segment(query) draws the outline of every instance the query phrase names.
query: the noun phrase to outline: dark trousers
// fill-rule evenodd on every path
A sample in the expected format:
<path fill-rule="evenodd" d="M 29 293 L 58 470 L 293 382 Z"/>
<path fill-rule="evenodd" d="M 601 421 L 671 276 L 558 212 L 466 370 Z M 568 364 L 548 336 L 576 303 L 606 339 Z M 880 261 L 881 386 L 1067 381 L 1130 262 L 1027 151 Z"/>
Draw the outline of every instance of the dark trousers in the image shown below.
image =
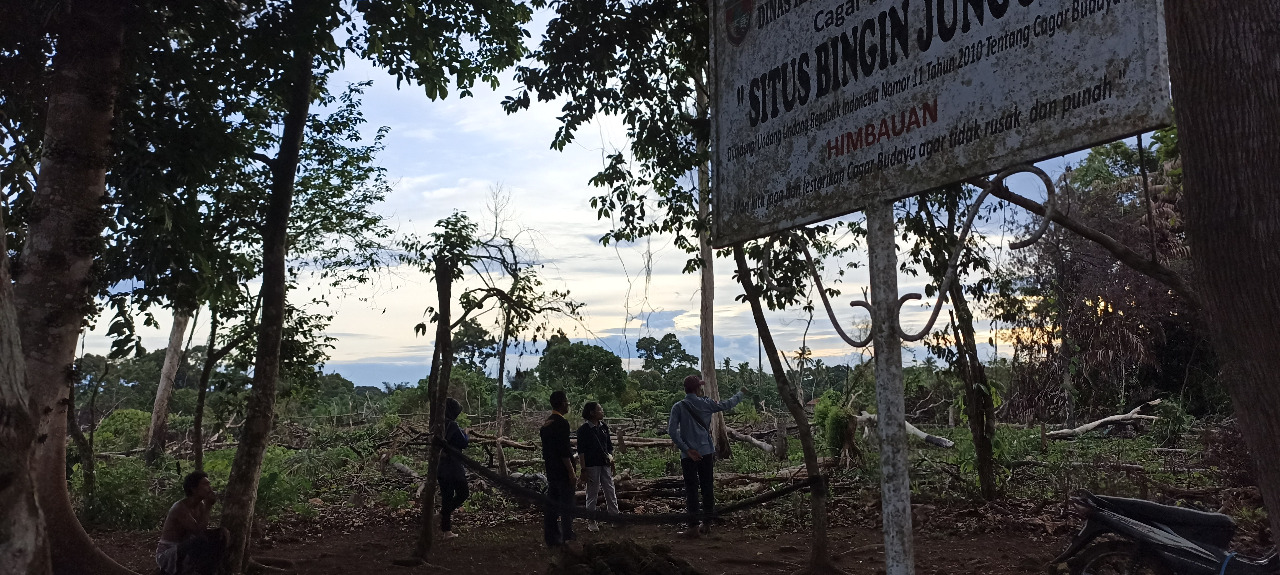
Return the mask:
<path fill-rule="evenodd" d="M 575 492 L 574 485 L 566 480 L 549 480 L 547 490 L 547 496 L 551 503 L 544 508 L 544 535 L 546 546 L 555 547 L 575 538 L 572 526 L 573 516 L 567 513 L 567 509 L 575 505 Z"/>
<path fill-rule="evenodd" d="M 167 571 L 163 566 L 158 570 L 166 575 L 213 575 L 220 572 L 229 541 L 229 532 L 224 528 L 209 528 L 203 533 L 195 536 L 189 537 L 177 546 L 175 559 L 173 564 L 177 571 Z"/>
<path fill-rule="evenodd" d="M 441 492 L 441 531 L 451 531 L 451 518 L 452 512 L 461 507 L 469 495 L 467 480 L 461 480 L 440 478 L 438 482 Z"/>
<path fill-rule="evenodd" d="M 715 454 L 703 455 L 699 461 L 695 461 L 687 457 L 681 459 L 688 514 L 699 513 L 699 490 L 701 494 L 701 512 L 708 514 L 714 512 L 714 486 L 713 471 L 715 459 Z M 690 527 L 694 529 L 697 525 L 697 520 L 690 520 Z"/>

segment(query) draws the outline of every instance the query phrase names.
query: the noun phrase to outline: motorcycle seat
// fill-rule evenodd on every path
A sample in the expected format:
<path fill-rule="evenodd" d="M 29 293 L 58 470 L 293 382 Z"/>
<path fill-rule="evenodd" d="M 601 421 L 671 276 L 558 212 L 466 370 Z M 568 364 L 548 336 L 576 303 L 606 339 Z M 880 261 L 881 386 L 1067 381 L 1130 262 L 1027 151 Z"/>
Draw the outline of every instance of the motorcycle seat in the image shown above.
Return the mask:
<path fill-rule="evenodd" d="M 1223 514 L 1201 511 L 1160 504 L 1144 500 L 1126 498 L 1091 495 L 1101 506 L 1115 512 L 1141 521 L 1159 523 L 1178 534 L 1191 540 L 1209 544 L 1224 549 L 1228 547 L 1236 529 L 1236 522 L 1230 517 Z"/>

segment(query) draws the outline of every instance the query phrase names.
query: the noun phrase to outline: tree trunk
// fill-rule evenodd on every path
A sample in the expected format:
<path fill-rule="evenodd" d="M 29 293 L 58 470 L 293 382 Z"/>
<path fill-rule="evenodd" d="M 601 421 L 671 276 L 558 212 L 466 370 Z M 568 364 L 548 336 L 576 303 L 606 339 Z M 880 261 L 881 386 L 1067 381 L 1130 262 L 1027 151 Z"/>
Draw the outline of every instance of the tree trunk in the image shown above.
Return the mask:
<path fill-rule="evenodd" d="M 286 268 L 289 219 L 295 184 L 295 178 L 312 94 L 313 78 L 311 53 L 304 51 L 295 54 L 291 73 L 293 80 L 286 97 L 288 109 L 285 117 L 279 153 L 271 164 L 271 193 L 263 229 L 263 275 L 261 292 L 262 318 L 258 330 L 258 340 L 251 394 L 247 402 L 245 419 L 223 499 L 222 526 L 231 532 L 227 563 L 233 573 L 241 573 L 247 564 L 252 522 L 262 461 L 272 427 L 286 304 Z"/>
<path fill-rule="evenodd" d="M 698 166 L 698 177 L 700 194 L 699 209 L 699 217 L 709 227 L 699 237 L 701 266 L 700 271 L 700 366 L 708 397 L 718 401 L 721 397 L 718 387 L 716 368 L 714 337 L 714 296 L 715 288 L 714 265 L 714 253 L 710 244 L 710 204 L 709 171 L 706 162 Z M 723 413 L 715 413 L 712 418 L 712 431 L 718 459 L 728 459 L 733 456 L 728 430 Z M 701 142 L 698 147 L 705 152 L 706 144 Z"/>
<path fill-rule="evenodd" d="M 192 316 L 192 311 L 175 308 L 173 322 L 151 416 L 151 421 L 147 434 L 147 449 L 144 460 L 149 464 L 153 464 L 164 451 L 167 431 L 167 417 L 169 410 L 169 401 L 173 391 L 177 370 L 183 358 L 182 337 L 186 332 L 186 328 Z"/>
<path fill-rule="evenodd" d="M 438 300 L 438 311 L 435 350 L 433 354 L 432 371 L 428 379 L 428 396 L 431 402 L 429 413 L 429 427 L 433 438 L 444 439 L 444 401 L 447 395 L 453 360 L 451 314 L 451 292 L 456 263 L 442 254 L 435 257 L 435 276 Z M 433 443 L 429 451 L 429 455 L 426 482 L 423 495 L 420 500 L 422 507 L 422 522 L 413 554 L 414 559 L 426 562 L 432 549 L 435 520 L 435 507 L 438 471 L 441 449 Z"/>
<path fill-rule="evenodd" d="M 956 340 L 957 366 L 963 380 L 965 399 L 965 411 L 974 447 L 980 494 L 985 501 L 993 501 L 997 496 L 995 477 L 993 443 L 995 427 L 992 393 L 984 368 L 978 356 L 973 327 L 973 317 L 959 282 L 953 282 L 950 288 L 950 296 L 955 312 L 953 319 Z"/>
<path fill-rule="evenodd" d="M 82 486 L 81 497 L 86 501 L 90 501 L 93 497 L 96 489 L 95 456 L 92 444 L 79 427 L 78 418 L 78 410 L 76 406 L 75 386 L 71 385 L 67 406 L 67 422 L 69 433 L 76 446 L 78 454 L 78 462 L 81 466 L 82 480 Z"/>
<path fill-rule="evenodd" d="M 964 406 L 974 446 L 975 460 L 981 497 L 988 502 L 997 497 L 995 481 L 993 442 L 995 432 L 994 419 L 994 403 L 984 367 L 978 354 L 973 325 L 973 316 L 964 293 L 964 289 L 959 279 L 964 273 L 957 271 L 957 280 L 952 282 L 947 293 L 954 309 L 951 318 L 951 325 L 954 332 L 955 358 L 951 365 L 960 374 L 964 388 Z M 933 219 L 923 202 L 921 208 L 928 226 L 935 231 L 941 231 L 950 244 L 959 245 L 959 220 L 963 215 L 958 204 L 944 201 L 946 212 L 946 226 L 940 230 L 932 224 Z M 939 283 L 947 275 L 949 263 L 944 263 L 942 268 L 931 266 L 930 272 Z"/>
<path fill-rule="evenodd" d="M 213 348 L 220 325 L 218 307 L 210 307 L 211 322 L 205 358 L 198 384 L 198 392 L 193 421 L 192 446 L 193 466 L 195 470 L 204 471 L 204 445 L 203 424 L 207 392 L 212 373 L 217 364 L 227 355 L 251 336 L 253 329 L 245 329 L 242 334 L 215 351 Z M 248 317 L 251 323 L 256 316 L 257 309 L 256 304 Z"/>
<path fill-rule="evenodd" d="M 207 391 L 212 372 L 218 359 L 213 351 L 219 326 L 218 310 L 211 307 L 210 312 L 210 329 L 206 349 L 205 358 L 198 384 L 197 398 L 194 416 L 191 440 L 192 448 L 193 468 L 197 471 L 204 471 L 204 446 L 203 423 Z"/>
<path fill-rule="evenodd" d="M 495 434 L 500 440 L 505 434 L 503 405 L 505 384 L 505 368 L 509 337 L 510 323 L 510 315 L 504 310 L 504 317 L 502 337 L 499 350 L 497 382 L 498 386 L 496 397 L 495 420 Z M 508 469 L 504 451 L 499 442 L 496 455 L 499 475 L 505 478 L 508 474 Z"/>
<path fill-rule="evenodd" d="M 1074 385 L 1072 379 L 1072 366 L 1075 361 L 1075 348 L 1072 338 L 1073 334 L 1071 330 L 1068 298 L 1066 292 L 1066 265 L 1060 230 L 1056 235 L 1055 247 L 1056 279 L 1054 286 L 1058 304 L 1059 344 L 1059 357 L 1062 380 L 1061 389 L 1063 393 L 1066 405 L 1065 422 L 1068 427 L 1074 426 L 1076 417 L 1076 397 Z"/>
<path fill-rule="evenodd" d="M 38 438 L 32 464 L 50 548 L 59 549 L 51 558 L 54 574 L 100 574 L 129 573 L 95 547 L 75 516 L 66 486 L 65 457 L 67 431 L 66 402 L 78 336 L 85 315 L 91 308 L 89 290 L 91 265 L 101 245 L 105 219 L 101 204 L 105 189 L 105 174 L 111 158 L 110 140 L 115 101 L 120 79 L 126 2 L 69 2 L 56 14 L 57 51 L 53 58 L 42 157 L 18 274 L 13 289 L 26 372 L 26 386 Z"/>
<path fill-rule="evenodd" d="M 1224 361 L 1225 380 L 1247 445 L 1258 467 L 1258 483 L 1270 515 L 1272 534 L 1280 534 L 1280 442 L 1280 386 L 1274 381 L 1280 367 L 1280 269 L 1280 205 L 1280 130 L 1280 35 L 1280 4 L 1272 0 L 1167 0 L 1165 9 L 1172 86 L 1183 162 L 1188 231 L 1195 277 L 1210 320 L 1217 352 Z"/>
<path fill-rule="evenodd" d="M 713 400 L 720 400 L 716 369 L 714 334 L 714 297 L 715 293 L 714 252 L 711 246 L 711 227 L 710 212 L 711 208 L 710 169 L 708 160 L 698 164 L 699 219 L 705 227 L 699 235 L 700 281 L 700 370 L 706 385 L 706 394 Z M 723 413 L 715 413 L 712 417 L 712 433 L 719 459 L 728 459 L 733 456 L 728 430 Z M 696 94 L 696 108 L 700 120 L 706 120 L 709 112 L 708 82 L 699 82 Z M 698 139 L 697 150 L 700 157 L 708 158 L 708 143 L 706 139 Z M 699 72 L 699 77 L 704 79 L 708 69 L 704 66 Z"/>
<path fill-rule="evenodd" d="M 0 478 L 0 516 L 5 518 L 0 524 L 0 573 L 19 575 L 45 575 L 51 572 L 50 551 L 41 510 L 37 502 L 35 477 L 33 468 L 36 440 L 36 419 L 31 412 L 25 380 L 25 369 L 17 324 L 7 247 L 5 241 L 3 216 L 0 212 Z"/>
<path fill-rule="evenodd" d="M 797 425 L 804 456 L 806 470 L 810 478 L 821 478 L 813 484 L 811 494 L 811 506 L 813 533 L 809 566 L 802 572 L 813 573 L 837 573 L 841 572 L 831 561 L 828 549 L 827 524 L 827 508 L 828 490 L 826 481 L 821 474 L 815 445 L 807 414 L 797 399 L 793 386 L 787 377 L 769 328 L 764 317 L 760 294 L 751 277 L 742 244 L 734 246 L 734 255 L 737 266 L 737 275 L 751 308 L 755 324 L 765 353 L 769 358 L 778 392 Z"/>

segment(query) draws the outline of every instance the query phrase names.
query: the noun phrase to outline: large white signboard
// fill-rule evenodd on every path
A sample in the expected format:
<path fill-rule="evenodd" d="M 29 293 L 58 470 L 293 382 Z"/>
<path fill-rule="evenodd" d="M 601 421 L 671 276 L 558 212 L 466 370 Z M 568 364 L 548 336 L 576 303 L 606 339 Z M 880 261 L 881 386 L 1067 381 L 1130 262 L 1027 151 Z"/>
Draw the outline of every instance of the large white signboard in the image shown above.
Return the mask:
<path fill-rule="evenodd" d="M 1161 0 L 715 0 L 712 46 L 717 91 L 714 112 L 715 245 L 722 246 L 859 210 L 874 198 L 899 198 L 1022 163 L 1047 158 L 1168 124 L 1170 107 Z"/>

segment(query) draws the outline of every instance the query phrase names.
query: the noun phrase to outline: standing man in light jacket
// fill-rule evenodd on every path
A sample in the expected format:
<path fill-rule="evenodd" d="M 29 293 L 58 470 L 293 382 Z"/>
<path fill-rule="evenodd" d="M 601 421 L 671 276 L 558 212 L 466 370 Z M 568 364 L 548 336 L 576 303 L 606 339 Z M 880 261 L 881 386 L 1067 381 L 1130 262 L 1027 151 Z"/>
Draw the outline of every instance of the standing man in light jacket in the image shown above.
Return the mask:
<path fill-rule="evenodd" d="M 732 409 L 742 400 L 745 388 L 730 398 L 719 402 L 700 396 L 705 382 L 697 375 L 690 375 L 684 379 L 685 398 L 673 405 L 669 416 L 668 434 L 681 453 L 681 460 L 688 513 L 692 515 L 699 511 L 699 490 L 701 494 L 702 512 L 709 515 L 714 511 L 714 484 L 713 473 L 716 449 L 710 432 L 712 414 Z M 691 519 L 687 530 L 682 534 L 693 539 L 699 536 L 698 521 Z M 710 533 L 710 521 L 703 521 L 701 527 L 701 534 Z"/>

